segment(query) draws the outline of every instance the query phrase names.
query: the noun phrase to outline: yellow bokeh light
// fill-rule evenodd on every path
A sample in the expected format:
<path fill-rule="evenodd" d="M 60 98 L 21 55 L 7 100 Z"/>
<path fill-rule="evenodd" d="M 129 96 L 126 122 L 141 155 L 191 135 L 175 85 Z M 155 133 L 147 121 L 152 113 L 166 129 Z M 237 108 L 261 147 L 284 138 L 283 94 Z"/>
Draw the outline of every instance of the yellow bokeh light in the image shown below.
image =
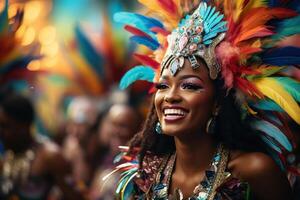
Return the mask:
<path fill-rule="evenodd" d="M 10 5 L 8 9 L 8 17 L 11 18 L 13 17 L 17 14 L 18 8 L 19 7 L 15 4 L 11 5 Z"/>
<path fill-rule="evenodd" d="M 53 58 L 47 58 L 43 59 L 42 64 L 42 66 L 45 68 L 49 68 L 47 69 L 52 68 L 56 66 L 58 61 L 57 60 L 55 57 Z"/>
<path fill-rule="evenodd" d="M 33 60 L 35 61 L 31 61 L 27 66 L 27 69 L 31 71 L 36 71 L 40 69 L 41 65 L 40 61 L 38 60 Z"/>
<path fill-rule="evenodd" d="M 30 28 L 27 28 L 24 34 L 22 39 L 22 43 L 20 43 L 24 46 L 30 45 L 34 40 L 35 38 L 36 32 L 34 28 L 32 27 L 28 27 Z"/>
<path fill-rule="evenodd" d="M 32 23 L 37 20 L 41 12 L 42 7 L 41 2 L 37 1 L 29 1 L 31 2 L 26 3 L 24 10 L 24 23 L 28 24 Z"/>
<path fill-rule="evenodd" d="M 51 26 L 47 26 L 43 28 L 40 32 L 39 37 L 39 41 L 40 41 L 42 45 L 46 45 L 50 44 L 54 42 L 56 37 L 56 31 L 55 27 Z"/>
<path fill-rule="evenodd" d="M 58 43 L 53 43 L 49 45 L 46 45 L 42 46 L 41 50 L 41 54 L 45 56 L 53 57 L 58 53 L 59 47 Z"/>

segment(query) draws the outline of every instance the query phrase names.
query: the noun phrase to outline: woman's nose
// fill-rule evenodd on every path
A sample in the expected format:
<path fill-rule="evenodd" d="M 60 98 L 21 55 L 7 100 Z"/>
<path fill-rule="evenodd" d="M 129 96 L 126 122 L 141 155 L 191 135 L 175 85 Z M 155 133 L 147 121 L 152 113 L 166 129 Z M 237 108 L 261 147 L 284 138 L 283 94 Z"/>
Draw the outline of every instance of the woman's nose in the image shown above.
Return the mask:
<path fill-rule="evenodd" d="M 177 90 L 175 88 L 171 88 L 165 95 L 164 100 L 165 101 L 169 103 L 177 103 L 181 101 L 182 99 L 180 95 L 179 95 Z"/>

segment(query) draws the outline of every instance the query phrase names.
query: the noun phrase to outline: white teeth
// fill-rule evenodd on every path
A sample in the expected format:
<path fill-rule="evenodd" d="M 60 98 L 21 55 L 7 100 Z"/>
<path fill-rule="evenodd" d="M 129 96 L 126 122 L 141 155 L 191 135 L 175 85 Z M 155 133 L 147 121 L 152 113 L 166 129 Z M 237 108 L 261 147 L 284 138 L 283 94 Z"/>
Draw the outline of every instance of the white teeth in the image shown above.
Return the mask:
<path fill-rule="evenodd" d="M 180 109 L 164 109 L 164 114 L 167 115 L 185 115 L 186 112 Z"/>

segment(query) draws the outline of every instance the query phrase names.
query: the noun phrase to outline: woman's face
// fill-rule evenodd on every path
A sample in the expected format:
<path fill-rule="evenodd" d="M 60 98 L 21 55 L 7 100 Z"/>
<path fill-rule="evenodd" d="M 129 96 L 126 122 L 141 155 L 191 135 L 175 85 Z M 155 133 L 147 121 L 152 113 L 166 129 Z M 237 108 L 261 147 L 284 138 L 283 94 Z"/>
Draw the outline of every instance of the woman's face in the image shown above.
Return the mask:
<path fill-rule="evenodd" d="M 215 91 L 213 82 L 209 77 L 207 68 L 204 63 L 200 62 L 200 67 L 195 70 L 191 68 L 190 63 L 186 59 L 183 68 L 174 76 L 172 76 L 168 68 L 164 70 L 157 84 L 157 90 L 154 101 L 155 107 L 159 121 L 161 124 L 163 133 L 172 136 L 181 136 L 182 134 L 193 133 L 197 133 L 205 131 L 206 124 L 212 114 L 213 108 L 215 104 L 214 95 L 215 97 Z"/>

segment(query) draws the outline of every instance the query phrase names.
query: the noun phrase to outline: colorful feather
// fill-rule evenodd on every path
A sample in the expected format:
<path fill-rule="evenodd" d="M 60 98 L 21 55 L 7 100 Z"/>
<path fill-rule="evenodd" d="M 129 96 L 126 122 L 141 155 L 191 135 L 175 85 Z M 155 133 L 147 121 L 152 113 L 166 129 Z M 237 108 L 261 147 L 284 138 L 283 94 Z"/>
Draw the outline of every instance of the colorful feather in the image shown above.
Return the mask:
<path fill-rule="evenodd" d="M 137 43 L 141 45 L 143 45 L 147 47 L 152 50 L 154 50 L 158 49 L 160 45 L 157 41 L 153 39 L 148 37 L 138 36 L 133 36 L 129 38 L 131 39 L 130 40 Z"/>
<path fill-rule="evenodd" d="M 293 98 L 275 79 L 271 78 L 261 78 L 261 79 L 254 81 L 254 85 L 258 88 L 260 92 L 275 102 L 295 121 L 299 124 L 300 124 L 300 117 L 299 112 L 300 114 L 300 108 L 296 101 Z"/>
<path fill-rule="evenodd" d="M 105 77 L 104 64 L 104 60 L 102 57 L 96 50 L 83 32 L 79 26 L 78 25 L 75 29 L 76 41 L 77 39 L 78 46 L 81 53 L 85 58 L 88 63 L 94 72 L 98 75 L 99 79 L 104 81 L 106 76 Z"/>
<path fill-rule="evenodd" d="M 294 65 L 299 65 L 300 63 L 300 48 L 296 47 L 290 47 L 292 46 L 288 47 L 279 48 L 267 51 L 261 55 L 262 59 L 262 61 L 266 64 L 272 65 L 275 66 Z"/>
<path fill-rule="evenodd" d="M 277 104 L 271 100 L 269 99 L 264 99 L 266 100 L 261 100 L 255 103 L 251 104 L 252 107 L 253 105 L 253 107 L 258 109 L 261 110 L 271 111 L 284 112 L 284 110 Z"/>
<path fill-rule="evenodd" d="M 148 17 L 138 14 L 126 12 L 121 12 L 114 14 L 114 17 L 113 17 L 116 22 L 121 22 L 119 23 L 127 24 L 133 26 L 150 35 L 153 36 L 153 33 L 149 30 L 154 27 L 158 27 L 162 28 L 164 27 L 162 23 L 159 21 L 153 18 Z"/>
<path fill-rule="evenodd" d="M 139 29 L 129 25 L 125 25 L 124 28 L 126 30 L 134 35 L 138 36 L 151 38 L 152 37 L 148 34 L 144 32 Z"/>
<path fill-rule="evenodd" d="M 271 123 L 264 120 L 258 120 L 254 122 L 253 121 L 252 126 L 257 130 L 259 130 L 265 133 L 268 137 L 272 138 L 281 145 L 288 151 L 292 151 L 292 145 L 289 141 L 287 137 L 285 135 L 279 128 L 275 126 Z"/>
<path fill-rule="evenodd" d="M 129 85 L 138 80 L 146 80 L 144 81 L 152 82 L 154 78 L 155 74 L 155 72 L 152 68 L 143 66 L 136 66 L 127 72 L 122 78 L 120 82 L 120 88 L 123 89 L 127 88 Z"/>
<path fill-rule="evenodd" d="M 5 0 L 5 3 L 3 11 L 0 14 L 0 35 L 3 34 L 4 31 L 8 30 L 8 0 Z"/>
<path fill-rule="evenodd" d="M 296 101 L 300 103 L 300 82 L 297 81 L 288 77 L 274 77 L 275 80 L 292 96 Z"/>
<path fill-rule="evenodd" d="M 136 59 L 142 63 L 144 65 L 149 66 L 155 69 L 156 69 L 161 65 L 158 62 L 146 55 L 143 55 L 135 53 L 134 55 Z"/>

